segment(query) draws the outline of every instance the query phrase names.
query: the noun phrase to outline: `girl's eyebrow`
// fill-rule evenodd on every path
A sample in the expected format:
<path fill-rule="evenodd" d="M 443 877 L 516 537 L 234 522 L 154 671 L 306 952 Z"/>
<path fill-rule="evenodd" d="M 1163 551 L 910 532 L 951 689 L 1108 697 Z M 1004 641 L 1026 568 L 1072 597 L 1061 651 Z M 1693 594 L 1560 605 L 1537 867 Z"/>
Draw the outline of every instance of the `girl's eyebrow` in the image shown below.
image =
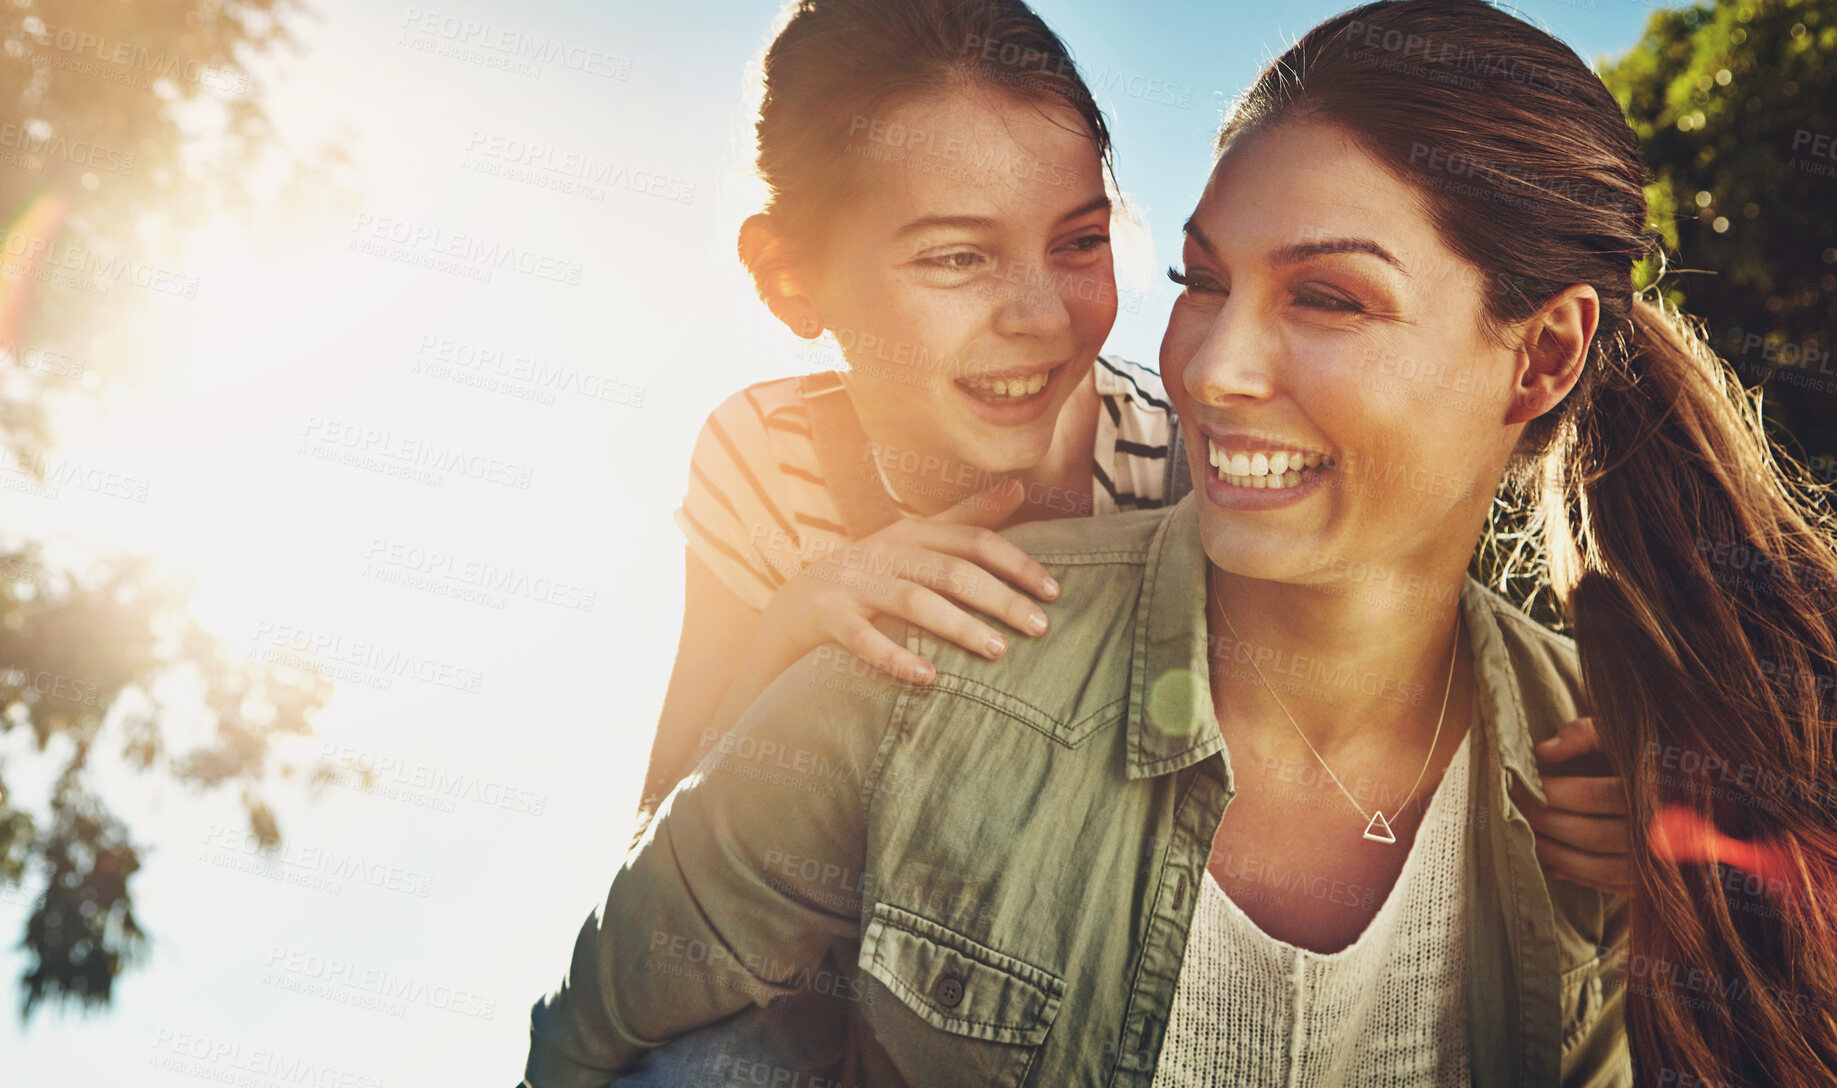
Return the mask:
<path fill-rule="evenodd" d="M 952 228 L 970 230 L 983 230 L 994 229 L 998 224 L 994 218 L 983 216 L 957 216 L 937 215 L 923 217 L 910 221 L 896 230 L 892 236 L 896 240 L 928 229 L 939 228 Z M 1101 210 L 1109 210 L 1113 205 L 1108 195 L 1101 195 L 1061 215 L 1056 222 L 1061 223 Z"/>
<path fill-rule="evenodd" d="M 893 238 L 897 240 L 929 229 L 940 228 L 953 228 L 969 230 L 984 230 L 993 229 L 996 225 L 996 220 L 990 217 L 978 216 L 949 216 L 940 215 L 922 217 L 907 223 L 894 232 Z"/>
<path fill-rule="evenodd" d="M 1082 205 L 1063 214 L 1056 222 L 1062 223 L 1101 210 L 1107 211 L 1112 209 L 1112 203 L 1109 195 L 1100 195 Z"/>

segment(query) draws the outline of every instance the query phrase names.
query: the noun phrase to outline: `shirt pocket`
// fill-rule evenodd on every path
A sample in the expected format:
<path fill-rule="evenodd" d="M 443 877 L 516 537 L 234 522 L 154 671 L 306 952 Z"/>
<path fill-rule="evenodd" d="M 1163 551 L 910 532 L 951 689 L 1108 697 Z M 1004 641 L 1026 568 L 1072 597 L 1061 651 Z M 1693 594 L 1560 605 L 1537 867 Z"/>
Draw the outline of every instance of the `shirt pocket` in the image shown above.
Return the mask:
<path fill-rule="evenodd" d="M 875 1003 L 875 1028 L 880 1041 L 910 1084 L 1015 1085 L 1024 1079 L 1046 1039 L 1064 996 L 1064 982 L 1054 975 L 898 907 L 878 902 L 872 911 L 860 945 L 859 967 L 899 1000 L 897 1009 Z"/>
<path fill-rule="evenodd" d="M 1604 963 L 1600 956 L 1565 971 L 1561 977 L 1563 1035 L 1562 1042 L 1564 1049 L 1570 1048 L 1588 1032 L 1598 1018 L 1605 1004 L 1604 984 L 1601 973 Z"/>

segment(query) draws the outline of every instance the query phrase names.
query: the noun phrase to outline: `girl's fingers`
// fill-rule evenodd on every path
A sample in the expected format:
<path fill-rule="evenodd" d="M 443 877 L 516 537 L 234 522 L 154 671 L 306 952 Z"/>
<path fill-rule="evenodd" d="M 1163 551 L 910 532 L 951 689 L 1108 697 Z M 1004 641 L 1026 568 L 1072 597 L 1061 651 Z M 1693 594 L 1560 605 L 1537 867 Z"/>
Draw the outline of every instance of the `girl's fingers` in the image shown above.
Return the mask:
<path fill-rule="evenodd" d="M 919 684 L 928 684 L 935 676 L 935 668 L 927 659 L 900 646 L 889 638 L 864 617 L 857 615 L 840 622 L 830 633 L 834 639 L 856 656 L 896 679 Z"/>
<path fill-rule="evenodd" d="M 1631 823 L 1622 817 L 1579 815 L 1547 808 L 1533 823 L 1533 829 L 1539 840 L 1546 840 L 1598 855 L 1621 856 L 1629 854 L 1632 848 Z"/>
<path fill-rule="evenodd" d="M 1564 724 L 1555 735 L 1533 746 L 1536 756 L 1541 763 L 1559 763 L 1599 750 L 1599 740 L 1592 717 L 1580 717 Z"/>
<path fill-rule="evenodd" d="M 917 568 L 930 576 L 921 580 L 937 592 L 953 598 L 983 614 L 999 619 L 1013 629 L 1032 635 L 1044 634 L 1048 624 L 1044 610 L 1035 602 L 986 570 L 965 559 L 934 552 Z M 946 631 L 939 631 L 965 646 L 980 651 L 981 642 L 971 647 Z M 996 634 L 992 629 L 982 628 L 989 635 Z"/>
<path fill-rule="evenodd" d="M 1630 858 L 1623 856 L 1604 856 L 1582 851 L 1552 840 L 1539 837 L 1535 844 L 1536 855 L 1545 869 L 1556 878 L 1617 895 L 1629 895 L 1634 881 Z"/>
<path fill-rule="evenodd" d="M 1623 781 L 1616 777 L 1543 777 L 1542 782 L 1549 808 L 1580 814 L 1605 816 L 1612 815 L 1625 816 L 1629 811 Z"/>
<path fill-rule="evenodd" d="M 932 589 L 912 581 L 897 581 L 877 603 L 886 612 L 895 615 L 985 658 L 994 659 L 1004 653 L 1008 642 L 1005 637 Z M 1007 594 L 1019 600 L 1019 595 L 1009 588 Z"/>
<path fill-rule="evenodd" d="M 856 596 L 850 610 L 868 609 L 897 615 L 982 656 L 997 657 L 1006 646 L 1007 636 L 984 624 L 945 599 L 946 594 L 1023 632 L 1038 635 L 1046 630 L 1045 612 L 1034 602 L 986 570 L 958 556 L 888 541 L 876 551 L 875 562 L 847 581 Z"/>
<path fill-rule="evenodd" d="M 929 522 L 917 530 L 917 537 L 924 547 L 964 559 L 981 570 L 1024 590 L 1043 600 L 1052 600 L 1059 594 L 1059 585 L 1039 562 L 1022 549 L 998 533 L 988 528 Z"/>

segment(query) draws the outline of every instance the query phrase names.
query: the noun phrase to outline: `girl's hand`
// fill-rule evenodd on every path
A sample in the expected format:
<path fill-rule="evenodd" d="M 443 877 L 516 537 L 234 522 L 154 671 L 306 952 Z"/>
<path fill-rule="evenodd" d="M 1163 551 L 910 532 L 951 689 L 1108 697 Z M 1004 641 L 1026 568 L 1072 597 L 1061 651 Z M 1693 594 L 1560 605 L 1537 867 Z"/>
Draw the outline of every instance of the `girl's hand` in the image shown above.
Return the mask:
<path fill-rule="evenodd" d="M 926 518 L 905 518 L 810 565 L 777 593 L 762 616 L 760 630 L 778 642 L 786 665 L 822 643 L 835 640 L 865 661 L 899 679 L 928 684 L 936 674 L 931 662 L 891 640 L 870 622 L 879 614 L 895 615 L 975 653 L 995 660 L 1006 650 L 1007 636 L 972 613 L 994 617 L 1013 630 L 1037 637 L 1047 629 L 1046 614 L 1022 590 L 1043 601 L 1057 598 L 1059 586 L 1038 562 L 994 531 L 1016 510 L 1026 492 L 1018 480 L 1009 480 L 993 489 L 968 497 L 951 509 Z"/>
<path fill-rule="evenodd" d="M 1541 780 L 1549 805 L 1540 805 L 1519 787 L 1514 785 L 1514 798 L 1536 833 L 1536 854 L 1549 876 L 1617 895 L 1629 895 L 1633 882 L 1631 861 L 1632 835 L 1623 783 L 1614 776 L 1542 775 Z M 1599 753 L 1599 742 L 1591 716 L 1568 721 L 1553 737 L 1533 747 L 1541 769 Z"/>

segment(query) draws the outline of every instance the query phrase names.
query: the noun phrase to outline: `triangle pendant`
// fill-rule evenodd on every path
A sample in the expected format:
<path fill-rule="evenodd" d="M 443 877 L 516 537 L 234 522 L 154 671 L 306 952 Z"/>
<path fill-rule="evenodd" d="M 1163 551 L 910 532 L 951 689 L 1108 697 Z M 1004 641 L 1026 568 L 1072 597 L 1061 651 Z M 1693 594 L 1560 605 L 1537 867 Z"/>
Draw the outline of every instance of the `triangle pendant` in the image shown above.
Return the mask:
<path fill-rule="evenodd" d="M 1394 844 L 1397 840 L 1390 826 L 1381 812 L 1374 812 L 1363 837 L 1368 840 L 1390 844 Z"/>

